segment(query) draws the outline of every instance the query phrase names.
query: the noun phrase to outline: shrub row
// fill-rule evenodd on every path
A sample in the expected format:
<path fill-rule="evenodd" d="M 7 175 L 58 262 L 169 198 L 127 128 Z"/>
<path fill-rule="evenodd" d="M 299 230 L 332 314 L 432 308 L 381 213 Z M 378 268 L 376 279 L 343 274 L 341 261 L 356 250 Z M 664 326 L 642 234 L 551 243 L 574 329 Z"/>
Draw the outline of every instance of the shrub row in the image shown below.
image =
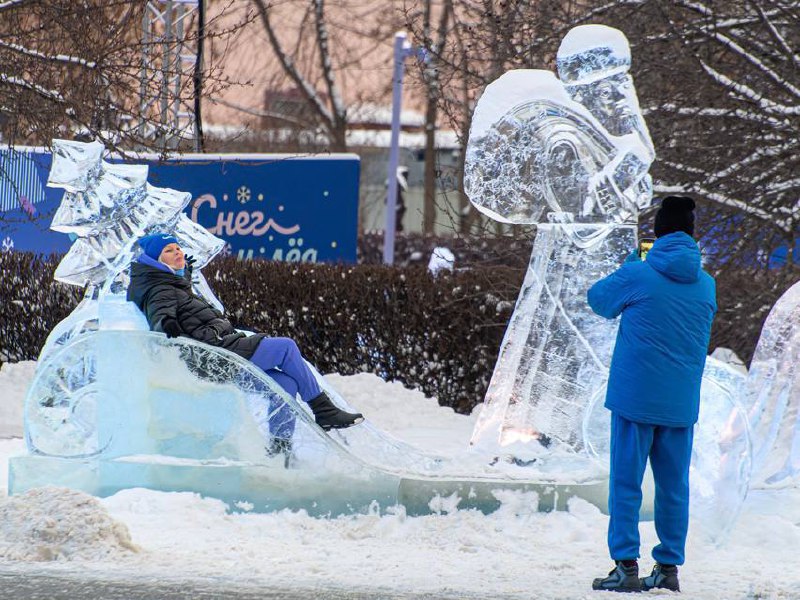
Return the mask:
<path fill-rule="evenodd" d="M 484 396 L 527 264 L 527 255 L 520 266 L 478 265 L 432 277 L 423 266 L 389 267 L 368 264 L 356 266 L 240 261 L 230 258 L 216 260 L 203 272 L 224 304 L 232 321 L 239 327 L 294 338 L 308 358 L 322 371 L 349 374 L 368 371 L 436 396 L 443 405 L 468 413 Z M 52 282 L 52 276 L 59 257 L 40 258 L 24 253 L 0 253 L 0 362 L 35 359 L 50 330 L 75 307 L 82 290 Z M 764 320 L 776 299 L 799 277 L 797 267 L 774 272 L 742 272 L 718 282 L 719 311 L 712 336 L 711 348 L 728 346 L 749 362 Z"/>
<path fill-rule="evenodd" d="M 221 257 L 203 271 L 236 326 L 276 336 L 292 337 L 320 371 L 347 374 L 368 371 L 439 397 L 441 403 L 467 413 L 483 398 L 524 271 L 505 267 L 445 272 L 434 278 L 422 267 L 346 266 L 247 261 Z M 42 259 L 23 253 L 0 254 L 0 361 L 35 360 L 50 330 L 74 308 L 81 294 L 79 289 L 52 282 L 52 276 L 58 258 Z"/>

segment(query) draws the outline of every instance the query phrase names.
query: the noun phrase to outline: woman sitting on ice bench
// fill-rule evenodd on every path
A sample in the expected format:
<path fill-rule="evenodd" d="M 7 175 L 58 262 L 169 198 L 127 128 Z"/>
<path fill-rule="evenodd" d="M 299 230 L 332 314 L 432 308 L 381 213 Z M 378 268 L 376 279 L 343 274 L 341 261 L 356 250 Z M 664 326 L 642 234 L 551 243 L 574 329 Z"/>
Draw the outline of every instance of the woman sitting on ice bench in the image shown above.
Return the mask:
<path fill-rule="evenodd" d="M 317 424 L 325 430 L 348 427 L 363 421 L 363 415 L 345 412 L 336 407 L 326 393 L 322 391 L 294 341 L 288 338 L 267 337 L 263 334 L 247 335 L 236 330 L 223 314 L 193 292 L 191 282 L 192 258 L 187 259 L 174 236 L 154 232 L 137 240 L 144 252 L 131 267 L 131 281 L 128 291 L 128 299 L 136 304 L 145 315 L 152 330 L 164 332 L 169 338 L 184 336 L 231 351 L 249 360 L 262 369 L 291 396 L 299 394 L 312 410 Z"/>

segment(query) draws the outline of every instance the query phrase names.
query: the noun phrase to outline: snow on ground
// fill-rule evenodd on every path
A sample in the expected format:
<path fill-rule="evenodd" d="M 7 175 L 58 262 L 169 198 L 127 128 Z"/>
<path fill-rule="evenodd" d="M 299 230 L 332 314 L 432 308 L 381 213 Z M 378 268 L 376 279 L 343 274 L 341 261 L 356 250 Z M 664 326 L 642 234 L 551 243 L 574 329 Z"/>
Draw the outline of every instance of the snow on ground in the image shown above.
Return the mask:
<path fill-rule="evenodd" d="M 22 414 L 23 401 L 27 388 L 33 377 L 36 366 L 36 361 L 26 361 L 18 363 L 3 363 L 0 369 L 0 438 L 17 437 L 22 437 L 22 425 L 23 421 Z"/>
<path fill-rule="evenodd" d="M 268 514 L 229 514 L 222 502 L 187 493 L 162 493 L 139 489 L 128 490 L 96 502 L 84 494 L 50 488 L 30 498 L 0 501 L 0 518 L 11 514 L 18 524 L 44 518 L 45 527 L 15 528 L 12 536 L 0 525 L 0 544 L 13 544 L 18 561 L 0 558 L 0 567 L 13 564 L 15 570 L 43 559 L 56 559 L 49 568 L 55 573 L 79 564 L 82 572 L 128 577 L 132 580 L 212 579 L 233 585 L 294 586 L 319 590 L 315 597 L 325 598 L 323 589 L 371 590 L 375 597 L 386 598 L 403 591 L 467 598 L 608 598 L 608 593 L 590 591 L 590 581 L 611 568 L 605 546 L 607 518 L 586 501 L 571 499 L 568 512 L 538 513 L 535 496 L 505 492 L 501 508 L 493 514 L 454 510 L 438 515 L 408 518 L 400 507 L 381 517 L 378 513 L 325 520 L 290 511 Z M 800 487 L 780 492 L 753 492 L 727 545 L 718 549 L 690 531 L 686 566 L 681 570 L 682 598 L 709 600 L 800 599 L 800 575 L 796 569 L 800 537 Z M 434 400 L 366 373 L 349 377 L 329 376 L 330 383 L 379 427 L 426 450 L 455 452 L 466 445 L 475 419 L 438 407 Z M 12 414 L 5 400 L 18 392 L 19 380 L 0 377 L 0 424 Z M 7 457 L 23 450 L 22 440 L 0 440 L 0 474 L 4 487 Z M 650 568 L 649 548 L 657 541 L 652 523 L 641 524 L 644 556 L 642 570 Z M 40 546 L 49 528 L 64 551 L 20 552 L 20 548 Z M 125 527 L 139 551 L 126 548 Z M 648 595 L 667 598 L 673 594 L 652 592 Z"/>

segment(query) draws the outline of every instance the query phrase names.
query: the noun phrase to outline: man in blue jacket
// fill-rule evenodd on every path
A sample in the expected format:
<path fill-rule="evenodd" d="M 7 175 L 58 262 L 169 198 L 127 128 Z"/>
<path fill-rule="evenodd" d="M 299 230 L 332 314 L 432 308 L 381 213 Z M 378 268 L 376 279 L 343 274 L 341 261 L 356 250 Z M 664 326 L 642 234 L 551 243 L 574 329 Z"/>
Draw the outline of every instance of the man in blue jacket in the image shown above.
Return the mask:
<path fill-rule="evenodd" d="M 620 269 L 594 284 L 588 293 L 588 303 L 597 314 L 610 319 L 622 315 L 610 370 L 605 406 L 611 411 L 611 438 L 608 545 L 616 566 L 607 577 L 593 580 L 593 590 L 635 591 L 663 588 L 679 592 L 678 565 L 683 564 L 689 513 L 689 475 L 694 425 L 698 418 L 701 380 L 708 350 L 712 321 L 717 309 L 714 278 L 701 269 L 701 255 L 694 238 L 694 201 L 688 197 L 670 196 L 664 199 L 653 224 L 657 239 L 644 261 L 634 253 Z M 642 497 L 641 485 L 648 457 L 655 480 L 655 527 L 660 542 L 651 552 L 656 563 L 651 575 L 638 578 L 639 537 L 638 520 Z"/>

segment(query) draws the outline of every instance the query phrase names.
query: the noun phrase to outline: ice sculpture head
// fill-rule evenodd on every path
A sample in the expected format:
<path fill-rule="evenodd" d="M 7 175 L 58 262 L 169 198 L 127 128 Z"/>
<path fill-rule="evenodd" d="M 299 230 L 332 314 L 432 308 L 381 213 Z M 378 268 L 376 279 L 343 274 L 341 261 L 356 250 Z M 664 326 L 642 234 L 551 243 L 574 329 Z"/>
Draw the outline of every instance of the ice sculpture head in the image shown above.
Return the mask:
<path fill-rule="evenodd" d="M 628 72 L 631 64 L 631 55 L 627 39 L 619 30 L 600 25 L 585 25 L 572 28 L 562 41 L 557 56 L 557 67 L 560 78 L 571 98 L 588 109 L 610 134 L 620 136 L 635 132 L 643 126 L 639 113 L 639 106 L 632 80 Z"/>
<path fill-rule="evenodd" d="M 560 79 L 550 72 L 542 70 L 511 70 L 487 87 L 479 101 L 474 114 L 466 154 L 464 186 L 471 201 L 480 211 L 501 222 L 524 224 L 556 223 L 569 227 L 574 242 L 586 247 L 604 235 L 606 225 L 635 222 L 637 211 L 651 202 L 652 187 L 648 169 L 655 155 L 629 73 L 631 57 L 627 40 L 619 30 L 599 25 L 574 27 L 565 37 L 558 52 L 557 63 Z"/>

